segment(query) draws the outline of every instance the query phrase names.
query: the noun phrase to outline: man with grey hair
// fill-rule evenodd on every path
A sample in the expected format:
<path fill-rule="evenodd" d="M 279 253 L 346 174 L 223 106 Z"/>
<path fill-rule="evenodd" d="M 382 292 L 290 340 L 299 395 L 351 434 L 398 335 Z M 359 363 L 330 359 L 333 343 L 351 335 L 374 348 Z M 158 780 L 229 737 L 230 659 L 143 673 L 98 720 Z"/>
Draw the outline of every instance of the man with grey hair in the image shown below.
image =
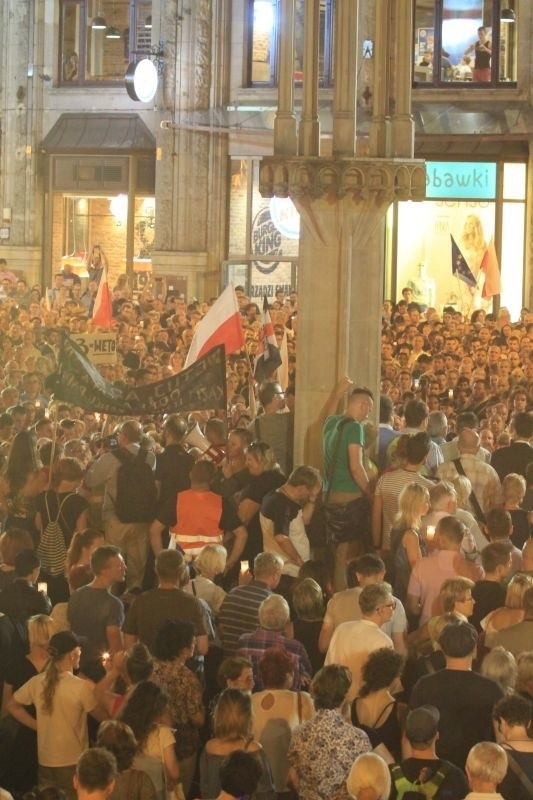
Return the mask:
<path fill-rule="evenodd" d="M 464 800 L 501 800 L 505 800 L 497 790 L 498 785 L 502 782 L 507 772 L 508 762 L 505 750 L 499 744 L 483 741 L 473 746 L 469 752 L 466 763 L 466 772 L 471 791 Z"/>
<path fill-rule="evenodd" d="M 258 611 L 262 601 L 270 595 L 277 587 L 280 581 L 283 564 L 282 558 L 275 553 L 263 552 L 255 557 L 253 572 L 254 577 L 252 581 L 234 588 L 226 596 L 222 604 L 217 621 L 222 640 L 225 657 L 235 655 L 238 645 L 239 637 L 243 634 L 255 631 L 259 623 Z"/>
<path fill-rule="evenodd" d="M 501 504 L 502 500 L 501 482 L 494 468 L 480 459 L 478 455 L 480 440 L 478 433 L 474 430 L 468 428 L 461 431 L 458 438 L 459 457 L 443 464 L 437 469 L 437 477 L 441 480 L 452 482 L 460 473 L 469 478 L 472 486 L 472 491 L 484 515 L 488 510 Z M 471 510 L 474 516 L 478 516 L 471 500 Z"/>
<path fill-rule="evenodd" d="M 428 415 L 427 432 L 433 442 L 440 446 L 446 442 L 446 436 L 448 428 L 448 421 L 446 415 L 441 411 L 433 411 Z"/>
<path fill-rule="evenodd" d="M 269 597 L 265 598 L 259 607 L 258 613 L 259 619 L 259 627 L 255 632 L 244 634 L 239 638 L 237 655 L 251 661 L 253 667 L 255 691 L 260 691 L 264 689 L 261 671 L 259 667 L 261 659 L 266 651 L 273 647 L 283 647 L 291 656 L 294 664 L 292 683 L 288 688 L 297 691 L 308 686 L 312 676 L 312 669 L 309 658 L 304 646 L 296 640 L 285 636 L 283 632 L 290 621 L 290 611 L 287 601 L 280 595 L 272 593 Z"/>
<path fill-rule="evenodd" d="M 325 664 L 337 663 L 350 669 L 352 676 L 352 684 L 347 698 L 353 700 L 358 694 L 362 679 L 362 669 L 372 651 L 386 647 L 393 648 L 392 639 L 381 629 L 382 625 L 390 620 L 396 603 L 392 595 L 392 588 L 387 582 L 381 582 L 365 586 L 359 596 L 359 603 L 361 610 L 362 618 L 356 621 L 343 623 L 336 628 L 331 640 L 325 659 Z"/>

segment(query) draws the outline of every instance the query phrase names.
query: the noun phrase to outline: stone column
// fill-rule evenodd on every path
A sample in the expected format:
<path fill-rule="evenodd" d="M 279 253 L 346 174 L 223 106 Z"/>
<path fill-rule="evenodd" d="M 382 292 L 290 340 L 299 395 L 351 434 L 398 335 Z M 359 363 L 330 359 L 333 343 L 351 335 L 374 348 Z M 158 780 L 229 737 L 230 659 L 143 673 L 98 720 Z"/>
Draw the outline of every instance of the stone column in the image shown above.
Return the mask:
<path fill-rule="evenodd" d="M 228 162 L 227 153 L 227 137 L 200 129 L 212 105 L 222 105 L 228 100 L 224 96 L 227 80 L 229 44 L 227 7 L 208 0 L 195 0 L 179 20 L 177 15 L 181 5 L 172 0 L 164 0 L 161 9 L 161 25 L 165 35 L 165 64 L 164 87 L 159 108 L 162 116 L 173 121 L 168 129 L 158 133 L 158 145 L 160 152 L 156 173 L 156 204 L 157 212 L 156 245 L 152 254 L 154 269 L 158 273 L 172 272 L 187 279 L 189 295 L 204 296 L 219 292 L 220 264 L 224 256 L 225 238 L 225 219 Z"/>
<path fill-rule="evenodd" d="M 390 8 L 389 0 L 375 0 L 375 13 L 374 70 L 373 93 L 373 112 L 369 135 L 369 152 L 371 157 L 385 157 L 389 155 L 390 147 L 390 121 L 388 116 L 389 94 L 390 83 L 389 78 L 390 50 L 391 45 L 390 38 Z"/>
<path fill-rule="evenodd" d="M 260 176 L 260 190 L 263 196 L 290 196 L 301 214 L 298 339 L 302 346 L 299 350 L 295 427 L 295 463 L 321 464 L 320 411 L 338 380 L 345 374 L 379 394 L 379 324 L 381 316 L 383 268 L 383 223 L 387 209 L 395 199 L 422 200 L 426 194 L 424 162 L 350 159 L 301 158 L 284 160 L 271 157 L 263 159 Z"/>
<path fill-rule="evenodd" d="M 337 0 L 336 7 L 334 65 L 335 82 L 333 100 L 333 155 L 339 157 L 351 157 L 355 155 L 356 141 L 357 60 L 358 34 L 358 3 L 353 0 Z"/>
<path fill-rule="evenodd" d="M 413 24 L 413 4 L 411 0 L 395 0 L 394 6 L 395 12 L 395 28 L 396 32 L 395 65 L 396 84 L 395 101 L 395 112 L 392 118 L 392 125 L 391 136 L 392 142 L 391 153 L 392 157 L 412 158 L 414 154 L 414 122 L 411 110 L 412 80 L 413 46 L 412 40 Z"/>
<path fill-rule="evenodd" d="M 303 93 L 302 114 L 299 131 L 299 154 L 307 156 L 318 156 L 320 152 L 320 126 L 318 114 L 318 85 L 320 8 L 320 0 L 306 0 L 305 7 L 303 76 Z"/>
<path fill-rule="evenodd" d="M 294 111 L 294 40 L 295 0 L 281 0 L 280 4 L 278 78 L 278 107 L 274 124 L 274 153 L 281 155 L 297 155 L 297 126 Z"/>

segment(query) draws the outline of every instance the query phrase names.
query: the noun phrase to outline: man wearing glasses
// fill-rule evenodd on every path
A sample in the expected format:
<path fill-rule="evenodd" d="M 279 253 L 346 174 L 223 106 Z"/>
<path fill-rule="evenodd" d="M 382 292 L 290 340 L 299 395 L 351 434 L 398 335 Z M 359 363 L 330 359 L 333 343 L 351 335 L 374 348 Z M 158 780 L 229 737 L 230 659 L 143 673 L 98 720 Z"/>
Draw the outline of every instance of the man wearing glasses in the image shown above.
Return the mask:
<path fill-rule="evenodd" d="M 361 610 L 362 618 L 356 621 L 343 623 L 336 628 L 326 655 L 325 664 L 340 664 L 350 669 L 352 676 L 352 684 L 347 697 L 351 702 L 358 694 L 362 680 L 362 671 L 370 653 L 378 649 L 386 647 L 393 648 L 393 643 L 391 639 L 380 627 L 390 621 L 397 603 L 392 595 L 392 588 L 388 583 L 382 582 L 365 586 L 359 596 L 359 603 Z"/>

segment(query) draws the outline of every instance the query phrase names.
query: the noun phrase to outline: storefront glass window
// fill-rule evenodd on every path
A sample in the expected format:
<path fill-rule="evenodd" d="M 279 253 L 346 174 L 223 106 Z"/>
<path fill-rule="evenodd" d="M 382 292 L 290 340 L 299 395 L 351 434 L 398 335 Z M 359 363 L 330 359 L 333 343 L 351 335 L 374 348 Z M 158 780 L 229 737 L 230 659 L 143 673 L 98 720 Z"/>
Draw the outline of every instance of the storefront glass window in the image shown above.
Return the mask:
<path fill-rule="evenodd" d="M 416 85 L 430 84 L 444 85 L 469 83 L 477 87 L 513 82 L 517 81 L 517 41 L 518 17 L 514 0 L 415 0 L 414 58 L 414 81 Z"/>
<path fill-rule="evenodd" d="M 517 319 L 523 303 L 523 285 L 525 226 L 526 169 L 525 163 L 467 162 L 427 162 L 427 200 L 422 203 L 403 202 L 396 205 L 397 221 L 394 226 L 394 213 L 389 213 L 388 231 L 396 253 L 396 301 L 404 286 L 419 287 L 419 296 L 414 298 L 423 305 L 434 305 L 440 313 L 445 305 L 450 305 L 469 317 L 477 307 L 492 311 L 493 298 L 499 295 L 499 303 L 509 308 L 513 319 Z M 415 238 L 411 233 L 415 228 L 419 232 Z"/>
<path fill-rule="evenodd" d="M 299 246 L 299 215 L 290 199 L 262 198 L 259 192 L 259 160 L 232 160 L 230 196 L 230 237 L 226 274 L 229 280 L 243 284 L 251 297 L 274 296 L 276 287 L 289 291 L 296 286 L 296 264 Z"/>

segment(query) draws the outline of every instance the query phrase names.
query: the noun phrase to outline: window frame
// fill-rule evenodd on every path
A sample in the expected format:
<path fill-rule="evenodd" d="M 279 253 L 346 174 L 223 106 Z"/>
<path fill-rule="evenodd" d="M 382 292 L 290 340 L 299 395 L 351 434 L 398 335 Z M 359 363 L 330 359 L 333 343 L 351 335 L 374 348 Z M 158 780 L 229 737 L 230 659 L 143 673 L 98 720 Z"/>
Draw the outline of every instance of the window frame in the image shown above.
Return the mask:
<path fill-rule="evenodd" d="M 105 88 L 123 86 L 126 69 L 124 71 L 124 76 L 114 79 L 97 80 L 86 78 L 87 54 L 87 35 L 89 23 L 88 19 L 87 0 L 60 0 L 59 13 L 59 28 L 57 73 L 58 77 L 57 84 L 61 88 L 82 86 L 92 88 L 100 87 Z M 80 26 L 78 46 L 78 75 L 76 79 L 68 81 L 64 79 L 64 44 L 63 37 L 65 26 L 66 9 L 75 6 L 79 7 L 80 21 Z M 129 0 L 129 30 L 128 53 L 129 62 L 138 60 L 149 55 L 149 50 L 136 50 L 137 28 L 139 13 L 139 5 L 147 0 Z"/>
<path fill-rule="evenodd" d="M 414 66 L 412 85 L 415 90 L 432 89 L 441 89 L 454 90 L 467 88 L 476 90 L 491 89 L 517 88 L 517 80 L 511 81 L 504 81 L 499 79 L 500 69 L 500 45 L 501 39 L 500 30 L 501 26 L 500 17 L 502 0 L 492 0 L 492 20 L 491 31 L 492 53 L 491 60 L 491 80 L 486 82 L 447 80 L 442 80 L 442 29 L 444 0 L 434 0 L 434 34 L 433 77 L 431 81 L 416 80 Z M 416 15 L 418 0 L 413 0 L 413 15 L 412 52 L 414 56 L 416 37 Z M 502 23 L 518 25 L 520 21 L 519 10 L 515 9 L 517 15 L 515 23 Z"/>
<path fill-rule="evenodd" d="M 254 31 L 254 6 L 255 0 L 247 0 L 246 18 L 245 55 L 246 60 L 245 67 L 245 86 L 249 88 L 276 88 L 278 84 L 278 69 L 280 26 L 280 0 L 271 0 L 274 8 L 274 22 L 272 36 L 272 50 L 270 62 L 270 81 L 252 81 L 252 62 Z M 335 0 L 324 0 L 325 5 L 324 12 L 323 68 L 323 72 L 319 77 L 319 87 L 324 88 L 329 88 L 333 86 L 333 58 L 334 36 Z M 295 80 L 295 86 L 301 86 L 303 81 Z"/>

